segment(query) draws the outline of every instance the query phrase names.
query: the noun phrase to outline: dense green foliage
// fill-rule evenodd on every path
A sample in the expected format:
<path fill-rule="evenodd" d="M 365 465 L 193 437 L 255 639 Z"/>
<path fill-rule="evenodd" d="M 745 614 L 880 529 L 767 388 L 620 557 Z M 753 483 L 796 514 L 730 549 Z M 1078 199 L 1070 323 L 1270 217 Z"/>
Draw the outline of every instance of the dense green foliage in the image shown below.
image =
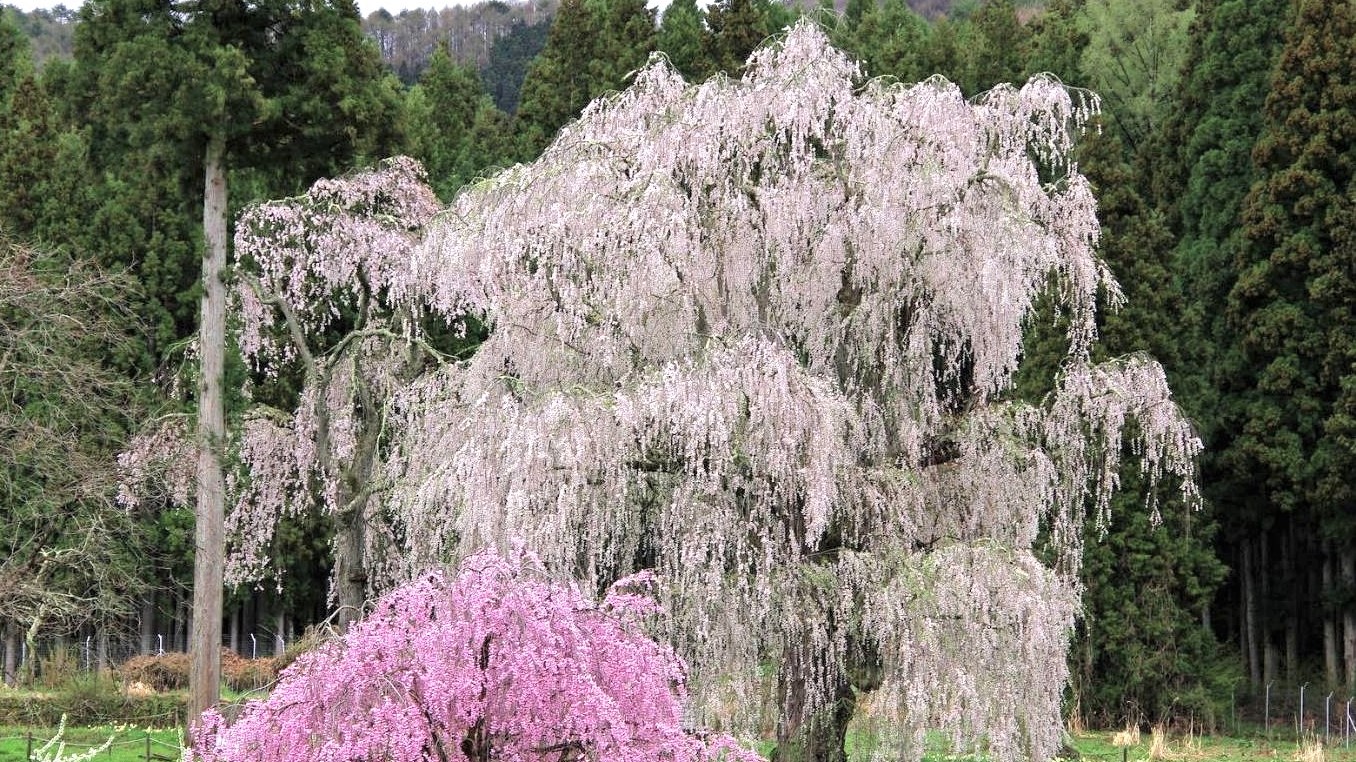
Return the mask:
<path fill-rule="evenodd" d="M 491 165 L 504 163 L 511 154 L 511 145 L 507 139 L 509 117 L 498 109 L 483 89 L 477 72 L 465 65 L 455 62 L 446 50 L 441 49 L 435 52 L 419 81 L 406 95 L 406 120 L 408 153 L 421 161 L 433 179 L 433 187 L 440 197 L 447 200 L 463 184 Z"/>
<path fill-rule="evenodd" d="M 523 84 L 516 120 L 520 151 L 523 158 L 534 157 L 550 142 L 559 128 L 576 117 L 591 100 L 605 93 L 622 89 L 629 74 L 641 67 L 656 48 L 657 35 L 654 11 L 646 8 L 643 0 L 566 0 L 559 7 L 543 50 L 530 66 Z"/>
<path fill-rule="evenodd" d="M 0 625 L 23 625 L 30 640 L 41 627 L 65 633 L 86 625 L 106 625 L 130 614 L 129 600 L 140 591 L 142 579 L 137 568 L 143 537 L 132 517 L 114 503 L 117 480 L 113 460 L 127 432 L 137 424 L 137 395 L 132 382 L 104 360 L 135 339 L 137 321 L 119 302 L 136 288 L 130 279 L 69 258 L 17 244 L 0 232 L 0 388 L 0 509 Z"/>

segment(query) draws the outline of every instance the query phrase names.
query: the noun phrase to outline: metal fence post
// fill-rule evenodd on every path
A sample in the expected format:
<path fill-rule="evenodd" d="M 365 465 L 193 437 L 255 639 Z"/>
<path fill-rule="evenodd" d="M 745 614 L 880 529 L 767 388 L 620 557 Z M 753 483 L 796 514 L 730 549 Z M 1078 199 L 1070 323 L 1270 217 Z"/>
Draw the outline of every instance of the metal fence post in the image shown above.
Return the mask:
<path fill-rule="evenodd" d="M 1349 697 L 1345 707 L 1344 730 L 1344 747 L 1349 749 L 1350 741 L 1350 730 L 1352 722 L 1351 713 L 1351 707 L 1352 699 Z"/>
<path fill-rule="evenodd" d="M 1305 691 L 1307 687 L 1307 683 L 1300 685 L 1299 694 L 1299 708 L 1296 720 L 1296 733 L 1297 739 L 1303 734 L 1304 726 L 1304 705 Z"/>

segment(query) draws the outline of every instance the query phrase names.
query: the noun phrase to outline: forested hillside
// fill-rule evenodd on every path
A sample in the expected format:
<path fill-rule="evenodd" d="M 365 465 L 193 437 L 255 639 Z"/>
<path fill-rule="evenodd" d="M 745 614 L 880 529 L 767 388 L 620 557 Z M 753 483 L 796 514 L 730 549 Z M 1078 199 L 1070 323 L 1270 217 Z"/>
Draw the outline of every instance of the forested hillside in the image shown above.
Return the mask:
<path fill-rule="evenodd" d="M 129 639 L 141 652 L 188 645 L 194 545 L 191 478 L 148 478 L 136 501 L 116 501 L 115 459 L 144 470 L 197 414 L 206 190 L 219 180 L 230 222 L 262 200 L 299 196 L 318 179 L 346 175 L 397 154 L 416 158 L 443 204 L 486 173 L 536 159 L 593 98 L 622 89 L 656 51 L 689 81 L 742 76 L 750 53 L 805 12 L 872 77 L 911 84 L 941 74 L 970 97 L 1049 71 L 1082 98 L 1100 97 L 1100 116 L 1080 138 L 1077 165 L 1098 200 L 1099 255 L 1119 283 L 1127 306 L 1101 316 L 1092 357 L 1155 356 L 1202 443 L 1199 509 L 1168 479 L 1146 498 L 1134 469 L 1103 475 L 1127 488 L 1086 525 L 1084 611 L 1070 656 L 1071 710 L 1096 723 L 1167 719 L 1218 722 L 1275 682 L 1346 695 L 1356 690 L 1356 87 L 1356 17 L 1351 3 L 1320 0 L 963 0 L 848 0 L 833 11 L 766 0 L 675 0 L 661 14 L 640 0 L 528 0 L 359 16 L 353 3 L 219 0 L 203 13 L 152 0 L 90 0 L 78 11 L 0 11 L 0 248 L 8 284 L 0 290 L 0 487 L 0 612 L 6 680 L 15 680 L 26 637 Z M 356 418 L 353 449 L 315 474 L 289 476 L 292 493 L 315 503 L 281 509 L 261 542 L 244 503 L 226 511 L 233 550 L 258 554 L 232 578 L 223 613 L 228 643 L 240 649 L 252 633 L 294 636 L 344 605 L 361 610 L 379 576 L 354 560 L 378 542 L 383 493 L 356 452 L 385 448 L 382 422 Z M 381 313 L 373 290 L 353 312 L 337 310 L 283 369 L 264 372 L 232 340 L 225 352 L 225 440 L 216 443 L 229 496 L 262 498 L 241 443 L 251 426 L 291 419 L 315 403 L 305 392 L 327 361 L 339 367 L 353 347 L 421 325 L 422 315 Z M 1048 299 L 1029 323 L 1014 400 L 1045 400 L 1065 366 L 1071 317 Z M 473 323 L 427 333 L 427 345 L 391 374 L 414 374 L 471 357 L 488 327 Z M 346 508 L 324 511 L 308 479 L 332 478 L 346 490 Z M 390 380 L 374 378 L 339 392 L 346 410 L 371 410 L 362 397 Z M 38 305 L 91 329 L 35 324 Z M 265 277 L 249 261 L 223 279 Z M 68 574 L 48 561 L 75 558 Z"/>

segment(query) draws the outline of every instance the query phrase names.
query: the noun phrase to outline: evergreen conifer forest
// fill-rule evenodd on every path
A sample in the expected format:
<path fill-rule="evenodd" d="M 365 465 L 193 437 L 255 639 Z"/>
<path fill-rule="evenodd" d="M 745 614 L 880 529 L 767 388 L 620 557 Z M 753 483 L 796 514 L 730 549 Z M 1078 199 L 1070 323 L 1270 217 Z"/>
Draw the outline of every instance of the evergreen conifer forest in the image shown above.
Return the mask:
<path fill-rule="evenodd" d="M 88 0 L 78 8 L 0 9 L 0 661 L 5 685 L 30 687 L 59 672 L 63 651 L 82 669 L 185 651 L 190 717 L 214 709 L 193 742 L 204 759 L 273 758 L 265 743 L 325 731 L 332 747 L 395 759 L 540 759 L 742 758 L 731 736 L 771 743 L 777 760 L 843 760 L 847 726 L 870 717 L 897 758 L 917 759 L 931 734 L 989 759 L 1046 759 L 1059 750 L 1062 726 L 1235 728 L 1244 722 L 1336 724 L 1356 683 L 1356 396 L 1356 8 L 1349 0 L 850 0 L 846 2 L 507 0 L 362 16 L 353 2 Z M 249 657 L 312 645 L 276 694 L 320 696 L 308 716 L 260 703 L 231 731 L 215 643 Z M 372 737 L 423 722 L 407 748 L 369 746 L 345 714 L 362 714 Z M 352 694 L 324 694 L 324 673 L 341 674 L 347 648 L 372 664 L 351 674 Z M 440 664 L 384 659 L 381 642 L 448 652 Z M 579 687 L 561 704 L 531 652 Z M 557 734 L 534 735 L 504 719 L 525 712 Z M 633 663 L 649 682 L 621 687 L 616 665 Z"/>

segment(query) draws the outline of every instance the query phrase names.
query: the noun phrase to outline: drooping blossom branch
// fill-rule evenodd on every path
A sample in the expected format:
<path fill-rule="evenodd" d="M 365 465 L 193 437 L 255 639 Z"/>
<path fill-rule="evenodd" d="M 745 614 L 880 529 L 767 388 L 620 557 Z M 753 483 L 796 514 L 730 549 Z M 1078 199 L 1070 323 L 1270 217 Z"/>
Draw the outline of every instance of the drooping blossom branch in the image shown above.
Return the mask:
<path fill-rule="evenodd" d="M 308 337 L 356 310 L 484 321 L 492 333 L 466 363 L 427 363 L 365 386 L 314 382 L 310 396 L 376 400 L 382 442 L 372 452 L 384 547 L 365 557 L 369 585 L 391 587 L 437 562 L 523 538 L 551 570 L 575 575 L 595 589 L 646 567 L 661 579 L 662 633 L 694 666 L 690 684 L 707 711 L 752 706 L 752 680 L 764 664 L 777 664 L 784 738 L 842 693 L 852 664 L 879 665 L 880 710 L 903 723 L 902 756 L 916 759 L 921 729 L 942 727 L 960 749 L 986 749 L 994 759 L 1049 758 L 1058 740 L 1066 642 L 1078 607 L 1077 564 L 1085 512 L 1104 518 L 1127 436 L 1151 487 L 1169 474 L 1192 496 L 1192 461 L 1200 445 L 1172 402 L 1160 368 L 1144 357 L 1093 365 L 1098 294 L 1120 294 L 1095 252 L 1098 227 L 1092 192 L 1069 155 L 1073 139 L 1097 105 L 1044 78 L 995 90 L 973 103 L 940 78 L 910 86 L 868 82 L 807 23 L 754 55 L 745 77 L 687 85 L 662 60 L 641 71 L 626 92 L 594 103 L 535 161 L 468 188 L 441 214 L 410 200 L 428 196 L 405 161 L 322 187 L 302 202 L 262 214 L 256 237 L 238 239 L 243 255 L 261 262 L 268 293 L 288 304 Z M 1010 399 L 1026 324 L 1043 294 L 1069 319 L 1069 352 L 1055 392 L 1039 406 Z M 280 331 L 279 315 L 259 307 L 253 357 L 295 358 L 262 338 Z M 351 357 L 365 367 L 392 367 L 396 344 L 363 344 Z M 343 405 L 328 405 L 328 449 L 339 447 Z M 1043 525 L 1052 528 L 1054 564 L 1043 564 L 1034 549 Z M 399 213 L 374 214 L 368 198 L 390 199 Z M 271 497 L 251 509 L 273 516 L 284 508 Z M 392 332 L 418 339 L 415 321 Z"/>
<path fill-rule="evenodd" d="M 811 683 L 799 713 L 828 703 L 853 659 L 879 660 L 910 728 L 945 726 L 961 746 L 988 748 L 999 759 L 1048 756 L 1058 738 L 1063 653 L 1077 607 L 1077 540 L 1086 505 L 1103 515 L 1115 484 L 1123 434 L 1134 433 L 1149 482 L 1170 471 L 1190 487 L 1196 442 L 1150 361 L 1091 365 L 1098 294 L 1120 297 L 1095 251 L 1098 228 L 1091 189 L 1070 158 L 1071 141 L 1096 106 L 1046 78 L 995 90 L 973 104 L 940 78 L 911 86 L 859 81 L 855 68 L 807 24 L 754 55 L 745 78 L 689 86 L 661 62 L 641 72 L 627 92 L 592 105 L 534 164 L 510 170 L 463 193 L 432 224 L 412 264 L 415 300 L 453 319 L 471 313 L 494 328 L 469 364 L 417 380 L 397 399 L 399 446 L 386 461 L 389 509 L 412 543 L 403 558 L 412 570 L 434 558 L 525 537 L 549 565 L 600 581 L 652 566 L 666 582 L 667 635 L 695 665 L 699 693 L 728 689 L 728 675 L 774 658 Z M 1008 401 L 1036 298 L 1048 293 L 1070 320 L 1064 379 L 1044 406 Z M 1057 571 L 1044 570 L 1032 551 L 1042 524 L 1056 527 Z M 956 649 L 935 633 L 946 631 L 985 633 L 972 650 Z M 882 599 L 879 586 L 915 593 Z M 949 686 L 924 694 L 903 686 Z"/>

